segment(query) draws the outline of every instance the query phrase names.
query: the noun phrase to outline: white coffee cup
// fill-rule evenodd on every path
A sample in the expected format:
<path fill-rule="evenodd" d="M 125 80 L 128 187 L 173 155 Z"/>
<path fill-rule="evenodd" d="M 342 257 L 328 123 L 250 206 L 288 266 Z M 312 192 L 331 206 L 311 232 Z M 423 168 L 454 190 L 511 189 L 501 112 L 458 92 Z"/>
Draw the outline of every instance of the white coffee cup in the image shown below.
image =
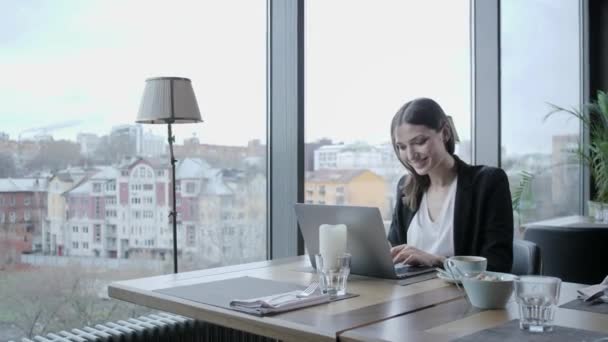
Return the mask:
<path fill-rule="evenodd" d="M 444 264 L 444 268 L 453 278 L 458 279 L 465 275 L 474 275 L 486 271 L 487 265 L 487 260 L 485 257 L 473 256 L 454 256 L 449 258 L 445 259 Z"/>

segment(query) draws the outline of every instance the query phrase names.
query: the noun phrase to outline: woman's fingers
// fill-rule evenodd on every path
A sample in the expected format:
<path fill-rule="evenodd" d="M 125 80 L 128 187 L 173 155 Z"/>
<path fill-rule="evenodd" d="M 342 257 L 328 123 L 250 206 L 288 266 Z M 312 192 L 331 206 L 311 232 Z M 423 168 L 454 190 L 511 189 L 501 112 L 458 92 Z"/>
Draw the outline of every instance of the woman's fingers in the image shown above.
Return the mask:
<path fill-rule="evenodd" d="M 395 256 L 399 254 L 407 245 L 403 244 L 402 245 L 398 245 L 394 247 L 392 247 L 390 251 L 391 253 L 391 257 L 395 258 Z"/>
<path fill-rule="evenodd" d="M 398 255 L 393 256 L 393 263 L 395 264 L 399 263 L 407 257 L 408 256 L 405 256 L 401 253 L 396 254 Z"/>
<path fill-rule="evenodd" d="M 403 248 L 397 255 L 393 257 L 393 263 L 402 263 L 412 254 L 412 250 L 407 248 Z"/>
<path fill-rule="evenodd" d="M 417 266 L 432 266 L 433 264 L 433 256 L 426 253 L 412 253 L 402 262 L 406 264 Z"/>
<path fill-rule="evenodd" d="M 400 263 L 414 265 L 419 265 L 432 266 L 435 262 L 435 256 L 422 251 L 412 246 L 406 245 L 400 245 L 392 248 L 391 251 L 391 255 L 393 258 L 393 263 L 395 264 Z"/>

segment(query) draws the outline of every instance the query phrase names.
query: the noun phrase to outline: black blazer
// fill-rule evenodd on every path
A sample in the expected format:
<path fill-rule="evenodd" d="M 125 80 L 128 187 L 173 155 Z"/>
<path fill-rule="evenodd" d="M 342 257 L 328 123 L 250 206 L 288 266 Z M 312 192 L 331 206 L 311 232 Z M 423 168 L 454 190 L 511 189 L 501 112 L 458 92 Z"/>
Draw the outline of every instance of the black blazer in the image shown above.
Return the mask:
<path fill-rule="evenodd" d="M 486 257 L 488 261 L 488 271 L 511 272 L 513 257 L 513 222 L 512 205 L 508 179 L 503 169 L 485 166 L 470 166 L 455 156 L 458 176 L 454 208 L 454 250 L 456 255 L 474 255 Z M 407 231 L 416 212 L 403 203 L 403 194 L 402 190 L 407 176 L 403 176 L 398 183 L 395 209 L 389 233 L 387 238 L 393 246 L 407 243 Z"/>

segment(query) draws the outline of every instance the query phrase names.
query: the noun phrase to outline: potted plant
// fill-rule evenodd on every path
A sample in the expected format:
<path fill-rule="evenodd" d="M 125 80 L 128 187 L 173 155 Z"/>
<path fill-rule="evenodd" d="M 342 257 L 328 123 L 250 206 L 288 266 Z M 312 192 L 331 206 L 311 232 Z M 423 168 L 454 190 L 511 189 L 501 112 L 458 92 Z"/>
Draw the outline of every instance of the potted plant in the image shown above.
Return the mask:
<path fill-rule="evenodd" d="M 584 105 L 582 110 L 576 109 L 567 109 L 553 104 L 549 104 L 553 109 L 546 115 L 545 119 L 557 113 L 566 113 L 578 119 L 583 126 L 589 133 L 589 141 L 585 143 L 580 143 L 578 149 L 573 151 L 578 157 L 582 161 L 588 166 L 595 186 L 595 194 L 594 201 L 589 201 L 588 205 L 590 215 L 601 221 L 608 220 L 608 94 L 600 90 L 597 94 L 597 98 L 590 103 Z M 589 115 L 584 114 L 588 111 Z"/>
<path fill-rule="evenodd" d="M 512 193 L 512 205 L 514 220 L 514 228 L 521 234 L 523 234 L 522 223 L 522 214 L 521 210 L 525 205 L 525 203 L 530 201 L 531 194 L 530 189 L 531 183 L 535 176 L 533 173 L 524 170 L 520 172 L 520 179 L 518 184 L 515 188 Z"/>

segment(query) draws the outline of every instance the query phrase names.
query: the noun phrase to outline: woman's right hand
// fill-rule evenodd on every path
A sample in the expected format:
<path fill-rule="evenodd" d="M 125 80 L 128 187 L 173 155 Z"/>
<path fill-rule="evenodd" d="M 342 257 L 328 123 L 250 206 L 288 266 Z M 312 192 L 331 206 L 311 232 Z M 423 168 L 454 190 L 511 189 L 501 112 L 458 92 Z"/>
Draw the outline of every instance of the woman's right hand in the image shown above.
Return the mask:
<path fill-rule="evenodd" d="M 402 244 L 391 248 L 391 255 L 393 259 L 393 263 L 398 264 L 396 263 L 410 264 L 416 266 L 437 266 L 443 264 L 444 258 L 440 256 L 435 255 L 425 252 L 414 247 L 406 244 Z"/>
<path fill-rule="evenodd" d="M 391 248 L 390 253 L 391 251 L 391 256 L 393 259 L 406 248 L 409 246 L 406 244 L 402 244 L 392 247 Z"/>

